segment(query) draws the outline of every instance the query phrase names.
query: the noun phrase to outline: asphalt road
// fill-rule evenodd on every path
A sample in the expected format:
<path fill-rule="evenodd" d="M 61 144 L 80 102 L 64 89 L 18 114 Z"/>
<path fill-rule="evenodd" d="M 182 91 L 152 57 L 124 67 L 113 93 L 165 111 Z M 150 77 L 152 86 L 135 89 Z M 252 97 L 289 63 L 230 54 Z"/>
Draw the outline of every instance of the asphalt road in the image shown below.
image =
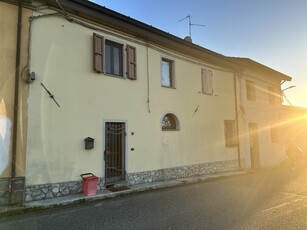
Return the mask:
<path fill-rule="evenodd" d="M 134 194 L 98 202 L 86 203 L 58 209 L 48 210 L 12 217 L 0 218 L 0 230 L 55 229 L 155 229 L 245 229 L 279 229 L 297 229 L 307 230 L 307 168 L 293 170 L 289 168 L 268 170 L 227 178 L 172 188 Z"/>

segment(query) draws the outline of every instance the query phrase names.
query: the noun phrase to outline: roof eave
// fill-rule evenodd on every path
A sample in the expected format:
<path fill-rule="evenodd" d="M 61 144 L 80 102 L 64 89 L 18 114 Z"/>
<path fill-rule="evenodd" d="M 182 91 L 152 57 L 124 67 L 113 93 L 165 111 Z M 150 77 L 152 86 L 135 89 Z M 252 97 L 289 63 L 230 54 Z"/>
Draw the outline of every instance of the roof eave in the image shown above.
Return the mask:
<path fill-rule="evenodd" d="M 231 61 L 225 56 L 189 42 L 170 34 L 141 22 L 91 2 L 82 0 L 61 0 L 60 3 L 63 8 L 68 12 L 94 22 L 131 35 L 143 40 L 162 46 L 205 61 L 223 67 L 230 69 L 234 71 L 239 71 L 240 67 L 235 63 Z M 56 0 L 45 0 L 44 2 L 53 7 L 61 9 Z"/>

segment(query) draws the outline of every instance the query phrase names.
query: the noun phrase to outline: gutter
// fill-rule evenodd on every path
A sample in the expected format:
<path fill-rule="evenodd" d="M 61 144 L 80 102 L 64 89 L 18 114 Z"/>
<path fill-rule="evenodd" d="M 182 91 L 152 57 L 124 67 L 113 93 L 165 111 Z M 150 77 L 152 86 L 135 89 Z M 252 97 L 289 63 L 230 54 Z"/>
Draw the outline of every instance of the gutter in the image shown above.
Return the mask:
<path fill-rule="evenodd" d="M 121 31 L 144 41 L 159 45 L 199 59 L 204 61 L 213 63 L 219 66 L 224 67 L 233 71 L 239 71 L 240 65 L 231 61 L 230 59 L 225 56 L 184 40 L 173 35 L 126 16 L 91 2 L 82 0 L 44 0 L 45 3 L 59 10 L 65 10 L 65 12 L 73 15 L 108 27 L 118 31 Z"/>
<path fill-rule="evenodd" d="M 17 33 L 17 37 L 16 54 L 15 85 L 14 106 L 14 110 L 13 131 L 12 150 L 11 171 L 11 176 L 9 182 L 9 203 L 12 204 L 13 200 L 13 187 L 12 189 L 16 176 L 16 166 L 17 144 L 17 131 L 18 126 L 19 98 L 19 86 L 20 64 L 20 54 L 21 40 L 22 18 L 22 0 L 19 0 L 18 9 L 18 14 Z"/>
<path fill-rule="evenodd" d="M 238 107 L 237 90 L 237 80 L 236 73 L 234 73 L 234 85 L 235 101 L 235 110 L 236 114 L 235 118 L 237 133 L 237 143 L 238 159 L 238 166 L 240 171 L 242 169 L 241 162 L 241 158 L 240 141 L 239 125 L 239 121 L 238 114 L 239 116 Z"/>

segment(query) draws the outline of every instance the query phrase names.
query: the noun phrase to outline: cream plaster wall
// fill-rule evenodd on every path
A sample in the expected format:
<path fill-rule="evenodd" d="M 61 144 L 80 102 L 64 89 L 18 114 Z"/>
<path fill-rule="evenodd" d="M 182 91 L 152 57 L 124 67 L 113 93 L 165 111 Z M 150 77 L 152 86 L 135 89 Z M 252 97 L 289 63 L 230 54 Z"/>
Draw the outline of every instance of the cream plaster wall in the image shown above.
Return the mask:
<path fill-rule="evenodd" d="M 32 184 L 53 183 L 80 179 L 80 173 L 91 172 L 99 176 L 104 176 L 104 163 L 103 159 L 104 143 L 104 121 L 109 120 L 127 121 L 127 173 L 136 172 L 208 162 L 231 160 L 235 160 L 237 156 L 237 147 L 226 148 L 224 140 L 224 120 L 235 119 L 234 81 L 232 73 L 212 68 L 214 77 L 214 96 L 208 96 L 201 93 L 201 69 L 205 63 L 192 62 L 179 55 L 157 47 L 152 44 L 147 44 L 122 35 L 118 36 L 107 32 L 97 32 L 106 38 L 124 45 L 128 44 L 137 47 L 137 80 L 122 79 L 92 72 L 92 38 L 93 30 L 71 23 L 60 17 L 39 18 L 33 22 L 32 40 L 31 70 L 36 73 L 37 80 L 30 86 L 29 105 L 29 120 L 26 175 L 28 185 Z M 176 89 L 161 87 L 161 57 L 167 57 L 174 60 L 175 66 Z M 180 122 L 180 131 L 161 131 L 160 123 L 162 117 L 167 111 L 176 114 Z M 89 136 L 95 138 L 95 149 L 85 151 L 83 139 Z M 55 97 L 61 107 L 56 106 L 42 87 L 41 82 L 45 85 Z M 198 111 L 193 115 L 194 111 L 199 106 Z"/>
<path fill-rule="evenodd" d="M 17 32 L 18 7 L 14 5 L 2 2 L 0 2 L 0 13 L 1 17 L 0 24 L 0 91 L 0 177 L 10 177 L 11 163 L 12 141 L 14 105 L 15 77 L 16 54 Z M 16 176 L 24 176 L 25 172 L 25 153 L 26 137 L 27 119 L 26 115 L 27 111 L 27 103 L 26 103 L 28 92 L 28 87 L 20 81 L 20 85 L 19 92 L 20 96 L 19 101 L 19 110 L 18 125 L 17 144 L 16 169 Z M 22 27 L 21 54 L 21 70 L 26 63 L 27 58 L 28 25 L 29 27 L 28 19 L 32 12 L 23 8 Z"/>

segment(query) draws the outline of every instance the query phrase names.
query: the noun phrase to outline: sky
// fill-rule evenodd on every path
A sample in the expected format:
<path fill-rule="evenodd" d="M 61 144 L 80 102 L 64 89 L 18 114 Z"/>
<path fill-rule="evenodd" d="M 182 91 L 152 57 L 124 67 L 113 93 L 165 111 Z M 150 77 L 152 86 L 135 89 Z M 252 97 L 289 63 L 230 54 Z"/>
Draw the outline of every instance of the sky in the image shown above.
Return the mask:
<path fill-rule="evenodd" d="M 189 14 L 191 17 L 191 23 L 205 25 L 207 26 L 192 26 L 192 41 L 196 44 L 226 56 L 243 57 L 247 57 L 285 74 L 292 77 L 292 81 L 283 84 L 281 89 L 286 89 L 284 92 L 288 100 L 284 99 L 284 104 L 302 107 L 307 107 L 307 63 L 307 0 L 189 0 L 150 0 L 95 0 L 93 2 L 120 13 L 162 30 L 178 37 L 183 38 L 189 34 L 189 23 L 188 19 L 178 22 Z M 288 89 L 289 86 L 296 86 Z"/>

